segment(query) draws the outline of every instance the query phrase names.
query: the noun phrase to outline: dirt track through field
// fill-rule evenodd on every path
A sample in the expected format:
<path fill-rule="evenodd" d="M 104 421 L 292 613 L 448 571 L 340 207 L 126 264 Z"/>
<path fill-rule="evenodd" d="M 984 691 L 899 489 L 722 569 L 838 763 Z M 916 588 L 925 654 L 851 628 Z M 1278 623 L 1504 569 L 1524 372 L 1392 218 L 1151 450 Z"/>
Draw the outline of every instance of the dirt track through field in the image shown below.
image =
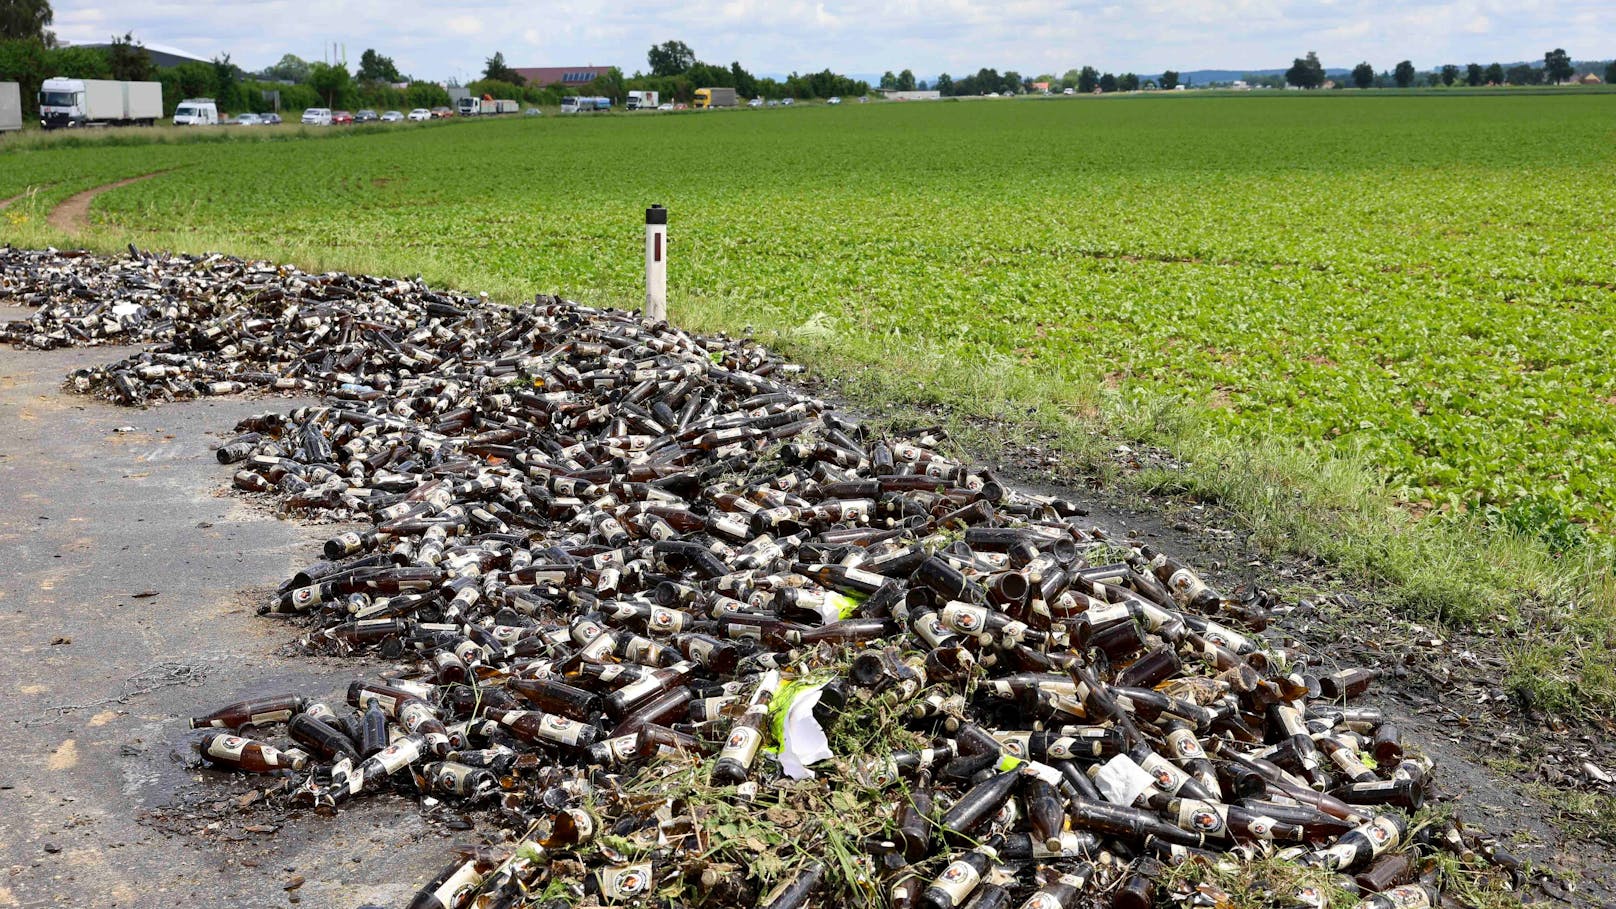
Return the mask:
<path fill-rule="evenodd" d="M 77 236 L 89 227 L 89 208 L 94 199 L 103 193 L 159 176 L 168 171 L 162 170 L 117 181 L 77 193 L 65 200 L 53 209 L 47 217 L 47 222 L 50 226 L 67 234 Z"/>
<path fill-rule="evenodd" d="M 14 203 L 29 196 L 30 194 L 40 192 L 55 185 L 54 183 L 48 183 L 29 187 L 24 191 L 13 196 L 4 199 L 0 199 L 0 210 L 4 210 Z"/>

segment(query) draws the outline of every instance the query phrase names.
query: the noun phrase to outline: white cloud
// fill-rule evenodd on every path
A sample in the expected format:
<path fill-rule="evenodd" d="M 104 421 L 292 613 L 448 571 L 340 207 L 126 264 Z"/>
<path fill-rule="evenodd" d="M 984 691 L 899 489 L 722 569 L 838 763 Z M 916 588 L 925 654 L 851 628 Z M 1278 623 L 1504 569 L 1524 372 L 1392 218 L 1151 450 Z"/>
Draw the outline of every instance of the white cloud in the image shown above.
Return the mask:
<path fill-rule="evenodd" d="M 246 68 L 262 67 L 290 52 L 317 61 L 330 41 L 344 45 L 351 65 L 367 46 L 394 57 L 403 71 L 426 79 L 473 76 L 496 50 L 513 66 L 615 64 L 630 72 L 644 68 L 647 47 L 668 40 L 685 40 L 703 60 L 723 64 L 735 61 L 760 74 L 822 69 L 867 74 L 909 68 L 924 78 L 940 71 L 971 72 L 983 67 L 1034 73 L 1090 65 L 1113 72 L 1278 67 L 1313 49 L 1329 67 L 1344 67 L 1365 59 L 1381 69 L 1407 57 L 1423 68 L 1450 62 L 1536 60 L 1549 48 L 1564 47 L 1577 59 L 1606 57 L 1616 45 L 1616 16 L 1608 16 L 1609 0 L 1285 0 L 902 0 L 866 4 L 842 0 L 649 0 L 628 5 L 559 0 L 540 3 L 494 0 L 447 4 L 409 0 L 227 0 L 200 5 L 188 0 L 152 0 L 114 5 L 101 0 L 55 0 L 56 30 L 66 41 L 97 42 L 129 30 L 148 44 L 177 48 L 204 58 L 225 52 Z"/>

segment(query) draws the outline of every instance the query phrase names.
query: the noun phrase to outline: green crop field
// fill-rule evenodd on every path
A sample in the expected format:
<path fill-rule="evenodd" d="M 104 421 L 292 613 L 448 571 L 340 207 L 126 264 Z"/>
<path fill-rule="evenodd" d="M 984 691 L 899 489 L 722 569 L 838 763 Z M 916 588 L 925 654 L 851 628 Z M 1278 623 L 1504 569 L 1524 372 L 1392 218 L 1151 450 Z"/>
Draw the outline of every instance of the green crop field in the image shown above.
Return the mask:
<path fill-rule="evenodd" d="M 540 290 L 631 304 L 640 288 L 639 210 L 653 201 L 672 207 L 674 309 L 681 294 L 721 300 L 736 323 L 804 324 L 898 348 L 918 342 L 963 361 L 1009 362 L 1058 384 L 1179 394 L 1207 404 L 1200 418 L 1227 429 L 1358 449 L 1387 472 L 1402 498 L 1429 506 L 1549 500 L 1580 521 L 1609 526 L 1616 495 L 1616 365 L 1610 356 L 1616 304 L 1616 96 L 1571 97 L 1166 99 L 853 106 L 830 109 L 458 124 L 345 139 L 32 151 L 0 156 L 0 199 L 36 183 L 54 183 L 41 202 L 120 177 L 173 167 L 175 172 L 98 199 L 94 220 L 143 244 L 343 261 L 437 278 L 515 298 Z"/>
<path fill-rule="evenodd" d="M 252 254 L 316 265 L 411 274 L 512 300 L 551 291 L 602 304 L 635 305 L 641 294 L 642 208 L 657 201 L 671 208 L 671 308 L 708 328 L 748 326 L 834 354 L 839 363 L 948 379 L 917 393 L 956 402 L 1010 388 L 1089 423 L 1168 399 L 1234 453 L 1259 447 L 1327 460 L 1342 452 L 1385 479 L 1389 496 L 1417 513 L 1459 514 L 1479 503 L 1519 529 L 1602 539 L 1616 521 L 1616 94 L 1172 97 L 918 104 L 437 124 L 319 140 L 0 147 L 0 200 L 33 186 L 47 187 L 0 214 L 0 240 L 46 242 L 45 212 L 73 191 L 156 170 L 169 172 L 96 199 L 90 242 Z"/>

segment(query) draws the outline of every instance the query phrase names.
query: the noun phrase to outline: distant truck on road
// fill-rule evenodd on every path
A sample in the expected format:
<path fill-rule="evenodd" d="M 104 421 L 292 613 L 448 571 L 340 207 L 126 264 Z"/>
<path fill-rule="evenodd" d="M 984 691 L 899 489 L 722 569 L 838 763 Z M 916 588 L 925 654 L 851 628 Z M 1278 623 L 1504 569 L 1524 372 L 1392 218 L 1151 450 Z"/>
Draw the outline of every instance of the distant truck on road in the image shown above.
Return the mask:
<path fill-rule="evenodd" d="M 738 103 L 735 88 L 704 87 L 696 90 L 694 96 L 694 107 L 698 109 L 721 108 L 729 108 L 736 107 Z"/>
<path fill-rule="evenodd" d="M 625 108 L 630 111 L 639 110 L 655 110 L 660 102 L 659 93 L 655 91 L 634 90 L 629 92 L 625 104 Z"/>
<path fill-rule="evenodd" d="M 152 125 L 163 115 L 162 83 L 73 79 L 56 77 L 44 80 L 39 95 L 41 124 L 47 129 L 93 125 Z"/>
<path fill-rule="evenodd" d="M 609 111 L 611 107 L 611 99 L 604 97 L 568 96 L 563 98 L 560 109 L 562 114 L 603 111 Z"/>
<path fill-rule="evenodd" d="M 0 132 L 22 129 L 22 116 L 20 87 L 18 83 L 6 82 L 0 84 Z"/>

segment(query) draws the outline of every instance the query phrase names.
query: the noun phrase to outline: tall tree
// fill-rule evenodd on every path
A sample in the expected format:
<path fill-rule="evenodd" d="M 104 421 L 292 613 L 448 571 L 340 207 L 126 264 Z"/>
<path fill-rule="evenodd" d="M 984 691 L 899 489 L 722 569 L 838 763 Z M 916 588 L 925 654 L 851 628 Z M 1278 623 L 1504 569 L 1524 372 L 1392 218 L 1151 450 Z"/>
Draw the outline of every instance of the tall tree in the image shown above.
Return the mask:
<path fill-rule="evenodd" d="M 955 88 L 954 81 L 948 73 L 944 72 L 939 74 L 936 81 L 935 88 L 942 96 L 953 96 Z"/>
<path fill-rule="evenodd" d="M 1466 65 L 1465 80 L 1467 85 L 1474 87 L 1482 85 L 1485 80 L 1483 67 L 1477 63 L 1470 63 Z"/>
<path fill-rule="evenodd" d="M 1139 90 L 1140 86 L 1140 79 L 1136 74 L 1130 73 L 1126 73 L 1118 77 L 1118 87 L 1120 91 L 1131 92 Z"/>
<path fill-rule="evenodd" d="M 1023 78 L 1017 71 L 1007 71 L 1001 78 L 1001 92 L 1004 94 L 1019 94 L 1025 92 L 1024 82 Z"/>
<path fill-rule="evenodd" d="M 916 81 L 914 73 L 911 69 L 906 68 L 898 74 L 896 81 L 896 86 L 899 91 L 912 91 L 916 90 Z"/>
<path fill-rule="evenodd" d="M 667 41 L 660 45 L 653 45 L 648 53 L 648 61 L 651 71 L 651 75 L 669 77 L 683 74 L 696 63 L 696 56 L 691 48 L 682 41 Z"/>
<path fill-rule="evenodd" d="M 1607 84 L 1616 83 L 1616 60 L 1608 64 L 1605 73 L 1605 81 Z"/>
<path fill-rule="evenodd" d="M 1560 47 L 1546 53 L 1544 59 L 1544 73 L 1548 82 L 1555 84 L 1563 83 L 1568 81 L 1575 75 L 1575 69 L 1569 56 L 1565 50 Z"/>
<path fill-rule="evenodd" d="M 328 64 L 321 62 L 316 62 L 310 65 L 309 83 L 322 98 L 328 107 L 336 107 L 341 97 L 348 91 L 351 83 L 351 76 L 345 67 L 340 64 Z"/>
<path fill-rule="evenodd" d="M 1544 71 L 1524 63 L 1509 67 L 1505 74 L 1504 81 L 1511 85 L 1520 86 L 1537 85 L 1543 81 Z"/>
<path fill-rule="evenodd" d="M 1485 74 L 1486 83 L 1494 85 L 1502 85 L 1505 81 L 1505 75 L 1503 67 L 1500 63 L 1495 62 L 1487 67 Z"/>
<path fill-rule="evenodd" d="M 1444 86 L 1451 86 L 1460 81 L 1460 70 L 1458 66 L 1450 64 L 1442 67 L 1440 73 L 1441 81 Z"/>
<path fill-rule="evenodd" d="M 1324 70 L 1315 51 L 1309 51 L 1305 58 L 1294 58 L 1292 67 L 1287 70 L 1285 77 L 1288 84 L 1305 89 L 1315 89 L 1321 87 L 1325 81 Z"/>
<path fill-rule="evenodd" d="M 1416 72 L 1415 68 L 1411 61 L 1405 60 L 1400 62 L 1394 67 L 1393 76 L 1398 88 L 1407 88 L 1411 86 L 1414 80 Z"/>
<path fill-rule="evenodd" d="M 0 0 L 0 40 L 39 40 L 48 47 L 54 45 L 54 35 L 46 29 L 53 22 L 54 14 L 49 0 Z"/>
<path fill-rule="evenodd" d="M 526 79 L 505 63 L 502 52 L 497 52 L 485 61 L 485 68 L 484 79 L 504 82 L 516 86 L 523 86 Z"/>
<path fill-rule="evenodd" d="M 356 78 L 362 82 L 400 83 L 406 81 L 399 72 L 393 59 L 382 55 L 373 49 L 366 49 L 361 55 Z"/>
<path fill-rule="evenodd" d="M 1078 92 L 1084 94 L 1091 94 L 1099 84 L 1099 72 L 1091 66 L 1085 66 L 1080 70 L 1077 88 Z"/>
<path fill-rule="evenodd" d="M 147 50 L 133 39 L 132 33 L 127 33 L 121 38 L 114 36 L 107 49 L 112 78 L 117 80 L 134 81 L 149 81 L 156 78 L 156 69 Z"/>
<path fill-rule="evenodd" d="M 1062 88 L 1076 88 L 1080 75 L 1080 71 L 1076 69 L 1068 69 L 1061 77 L 1059 81 Z"/>
<path fill-rule="evenodd" d="M 1166 71 L 1162 73 L 1159 82 L 1159 87 L 1163 90 L 1172 90 L 1176 88 L 1179 82 L 1179 73 L 1175 71 Z"/>
<path fill-rule="evenodd" d="M 733 85 L 740 96 L 750 98 L 758 96 L 758 80 L 749 72 L 742 67 L 737 60 L 731 63 L 730 72 Z"/>
<path fill-rule="evenodd" d="M 1105 73 L 1101 78 L 1098 85 L 1103 93 L 1113 93 L 1117 91 L 1118 87 L 1117 77 L 1110 73 Z"/>
<path fill-rule="evenodd" d="M 262 71 L 262 75 L 272 80 L 283 80 L 299 84 L 307 82 L 310 76 L 310 64 L 294 54 L 285 54 L 278 63 L 266 68 Z"/>
<path fill-rule="evenodd" d="M 879 83 L 879 88 L 886 90 L 897 90 L 897 76 L 891 71 L 885 71 L 882 76 Z"/>
<path fill-rule="evenodd" d="M 1373 86 L 1375 74 L 1373 68 L 1368 62 L 1362 62 L 1353 68 L 1351 75 L 1351 79 L 1354 86 L 1359 89 L 1367 89 Z"/>

